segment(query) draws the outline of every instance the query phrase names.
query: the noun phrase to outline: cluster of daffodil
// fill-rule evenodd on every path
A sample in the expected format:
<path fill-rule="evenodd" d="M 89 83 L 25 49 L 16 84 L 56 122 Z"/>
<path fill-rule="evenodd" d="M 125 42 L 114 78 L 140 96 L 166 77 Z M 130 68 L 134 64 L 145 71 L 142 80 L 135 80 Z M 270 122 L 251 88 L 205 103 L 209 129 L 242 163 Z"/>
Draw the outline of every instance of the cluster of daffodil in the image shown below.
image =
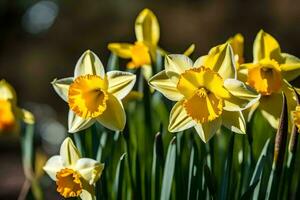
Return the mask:
<path fill-rule="evenodd" d="M 149 10 L 145 8 L 138 16 L 135 23 L 135 32 L 137 41 L 133 44 L 125 43 L 112 43 L 108 45 L 108 49 L 121 58 L 131 59 L 125 66 L 129 69 L 141 69 L 145 79 L 149 81 L 149 85 L 169 99 L 176 102 L 170 113 L 168 129 L 171 132 L 180 132 L 193 127 L 204 142 L 208 142 L 222 126 L 236 133 L 246 134 L 246 121 L 251 119 L 253 113 L 257 108 L 275 129 L 277 128 L 282 106 L 282 92 L 287 98 L 290 111 L 294 110 L 292 117 L 299 127 L 299 106 L 295 110 L 296 104 L 294 91 L 288 82 L 300 76 L 300 60 L 294 56 L 286 53 L 282 53 L 278 42 L 270 35 L 261 30 L 256 36 L 253 46 L 253 59 L 252 63 L 246 63 L 243 55 L 244 39 L 242 35 L 238 34 L 231 38 L 225 43 L 212 48 L 207 55 L 201 56 L 194 62 L 185 54 L 171 54 L 165 55 L 165 51 L 158 47 L 159 35 L 159 26 L 156 16 Z M 53 81 L 52 85 L 59 96 L 68 103 L 70 109 L 68 119 L 68 129 L 70 133 L 75 133 L 88 128 L 98 121 L 105 128 L 115 131 L 122 131 L 126 123 L 126 115 L 121 101 L 128 95 L 135 85 L 136 77 L 133 73 L 121 71 L 110 71 L 106 73 L 100 60 L 92 51 L 88 50 L 80 58 L 75 67 L 74 76 Z M 60 156 L 51 157 L 44 168 L 49 175 L 57 184 L 57 190 L 63 197 L 74 197 L 79 196 L 84 199 L 94 195 L 93 186 L 100 176 L 104 166 L 97 161 L 86 158 L 82 158 L 69 137 L 61 146 Z M 164 69 L 153 76 L 153 67 L 158 55 L 165 56 Z"/>

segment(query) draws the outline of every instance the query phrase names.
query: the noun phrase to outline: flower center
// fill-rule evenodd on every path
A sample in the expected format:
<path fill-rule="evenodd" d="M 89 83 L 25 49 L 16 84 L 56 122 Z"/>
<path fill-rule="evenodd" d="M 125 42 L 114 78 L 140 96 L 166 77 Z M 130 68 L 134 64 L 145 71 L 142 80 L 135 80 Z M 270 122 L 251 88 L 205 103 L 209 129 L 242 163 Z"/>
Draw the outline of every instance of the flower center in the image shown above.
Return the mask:
<path fill-rule="evenodd" d="M 249 85 L 256 89 L 256 91 L 262 94 L 263 95 L 269 95 L 273 93 L 274 92 L 278 92 L 281 90 L 282 82 L 281 71 L 279 66 L 277 62 L 273 60 L 264 60 L 254 67 L 249 69 L 248 72 L 248 79 L 247 81 Z"/>
<path fill-rule="evenodd" d="M 229 98 L 230 96 L 229 92 L 222 86 L 224 82 L 221 76 L 217 73 L 208 68 L 201 67 L 199 68 L 194 68 L 186 71 L 182 74 L 180 76 L 177 86 L 178 91 L 184 95 L 185 99 L 183 105 L 186 110 L 188 115 L 194 120 L 199 123 L 205 123 L 214 120 L 222 114 L 223 106 L 223 99 Z"/>
<path fill-rule="evenodd" d="M 16 121 L 14 115 L 12 111 L 12 105 L 9 101 L 5 100 L 0 100 L 0 132 L 7 132 L 12 131 L 16 124 Z"/>
<path fill-rule="evenodd" d="M 185 100 L 183 104 L 184 108 L 185 108 L 188 115 L 194 120 L 198 123 L 205 123 L 213 120 L 217 118 L 222 114 L 223 106 L 223 100 L 215 95 L 211 92 L 204 88 L 200 88 L 191 98 Z"/>
<path fill-rule="evenodd" d="M 108 98 L 107 89 L 107 84 L 105 80 L 98 76 L 94 75 L 83 75 L 85 76 L 80 76 L 76 78 L 69 88 L 68 98 L 69 108 L 73 111 L 79 116 L 83 118 L 94 118 L 100 115 L 105 111 L 106 107 L 106 102 Z"/>
<path fill-rule="evenodd" d="M 82 183 L 80 179 L 81 177 L 79 173 L 71 169 L 66 168 L 61 170 L 56 174 L 57 182 L 56 180 L 57 188 L 57 192 L 59 192 L 62 196 L 66 198 L 73 197 L 77 197 L 81 194 L 82 190 Z"/>
<path fill-rule="evenodd" d="M 149 49 L 144 43 L 140 42 L 136 42 L 132 48 L 131 51 L 131 55 L 132 61 L 127 64 L 127 67 L 130 68 L 135 68 L 139 67 L 143 65 L 146 65 L 151 64 L 151 60 L 149 52 Z"/>
<path fill-rule="evenodd" d="M 299 132 L 300 128 L 300 106 L 296 106 L 295 112 L 294 110 L 292 113 L 292 118 L 295 125 L 297 126 Z"/>

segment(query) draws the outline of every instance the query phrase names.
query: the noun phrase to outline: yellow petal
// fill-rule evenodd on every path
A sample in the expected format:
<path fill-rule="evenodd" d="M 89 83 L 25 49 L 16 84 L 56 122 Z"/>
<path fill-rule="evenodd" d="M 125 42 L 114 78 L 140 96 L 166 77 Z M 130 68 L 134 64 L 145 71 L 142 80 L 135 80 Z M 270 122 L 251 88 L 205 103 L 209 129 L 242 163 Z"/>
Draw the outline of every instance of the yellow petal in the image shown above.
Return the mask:
<path fill-rule="evenodd" d="M 243 115 L 241 111 L 233 112 L 224 111 L 222 117 L 222 124 L 227 128 L 232 131 L 236 133 L 242 134 L 246 134 L 246 123 Z"/>
<path fill-rule="evenodd" d="M 132 89 L 135 83 L 136 79 L 136 75 L 133 74 L 128 72 L 116 71 L 111 71 L 107 73 L 108 85 L 108 92 L 112 94 L 119 99 L 123 99 Z"/>
<path fill-rule="evenodd" d="M 194 52 L 195 48 L 195 44 L 193 44 L 189 46 L 188 49 L 185 50 L 184 54 L 185 56 L 189 56 Z"/>
<path fill-rule="evenodd" d="M 31 112 L 24 109 L 20 109 L 21 113 L 21 116 L 20 116 L 23 121 L 28 124 L 34 124 L 35 122 L 35 118 L 33 114 Z"/>
<path fill-rule="evenodd" d="M 260 101 L 259 108 L 260 109 L 263 116 L 269 123 L 273 128 L 277 129 L 282 108 L 282 97 L 281 93 L 274 93 L 268 96 L 264 96 Z"/>
<path fill-rule="evenodd" d="M 177 89 L 177 85 L 168 78 L 170 77 L 167 76 L 165 71 L 161 71 L 152 77 L 149 81 L 150 86 L 162 93 L 165 97 L 173 101 L 178 101 L 182 99 L 183 97 L 183 95 L 179 93 L 179 92 Z"/>
<path fill-rule="evenodd" d="M 105 74 L 104 68 L 102 63 L 96 54 L 89 50 L 88 50 L 84 52 L 77 62 L 76 66 L 75 67 L 74 77 L 77 78 L 78 76 L 87 75 L 87 74 L 101 76 L 99 77 L 104 78 Z"/>
<path fill-rule="evenodd" d="M 206 123 L 200 124 L 198 124 L 194 126 L 196 131 L 200 137 L 203 142 L 207 143 L 215 134 L 220 127 L 222 122 L 221 118 L 219 117 L 212 121 Z"/>
<path fill-rule="evenodd" d="M 300 74 L 300 59 L 292 55 L 285 53 L 280 54 L 282 55 L 284 59 L 284 63 L 280 65 L 280 67 L 282 71 L 283 78 L 287 80 L 287 81 L 291 81 L 298 77 Z"/>
<path fill-rule="evenodd" d="M 176 84 L 177 84 L 179 76 L 187 70 L 193 67 L 193 61 L 188 57 L 184 55 L 178 54 L 172 54 L 165 57 L 165 70 L 168 77 Z"/>
<path fill-rule="evenodd" d="M 0 99 L 5 100 L 9 100 L 13 102 L 15 105 L 17 100 L 16 96 L 16 93 L 13 87 L 7 82 L 3 79 L 0 82 Z"/>
<path fill-rule="evenodd" d="M 77 161 L 75 167 L 75 168 L 86 181 L 91 185 L 95 184 L 100 177 L 104 168 L 104 164 L 100 164 L 98 161 L 88 158 L 82 158 L 78 160 Z"/>
<path fill-rule="evenodd" d="M 75 146 L 71 138 L 67 137 L 63 142 L 60 149 L 60 155 L 64 166 L 74 166 L 79 158 L 80 158 L 80 154 L 78 150 Z"/>
<path fill-rule="evenodd" d="M 43 168 L 44 171 L 49 175 L 52 180 L 56 181 L 56 176 L 57 172 L 58 172 L 65 167 L 63 163 L 62 157 L 58 155 L 54 156 L 53 156 L 48 160 Z"/>
<path fill-rule="evenodd" d="M 70 110 L 69 112 L 68 119 L 68 132 L 71 133 L 75 133 L 88 128 L 95 122 L 95 119 L 90 118 L 84 119 L 75 114 L 74 112 Z"/>
<path fill-rule="evenodd" d="M 126 121 L 126 117 L 124 109 L 122 103 L 115 97 L 111 94 L 110 93 L 107 102 L 107 107 L 105 111 L 98 117 L 97 116 L 97 121 L 105 127 L 112 130 L 117 131 L 121 131 L 124 129 Z"/>
<path fill-rule="evenodd" d="M 231 46 L 233 50 L 233 52 L 236 58 L 236 62 L 237 60 L 238 64 L 240 64 L 244 63 L 244 56 L 243 58 L 244 52 L 244 38 L 242 34 L 238 33 L 228 40 L 228 41 Z"/>
<path fill-rule="evenodd" d="M 59 80 L 55 79 L 51 82 L 51 83 L 55 91 L 64 101 L 68 102 L 68 93 L 70 84 L 72 83 L 74 78 L 72 77 L 67 77 L 69 78 L 57 79 Z"/>
<path fill-rule="evenodd" d="M 223 82 L 224 82 L 220 75 L 214 71 L 208 68 L 202 67 L 198 68 L 193 68 L 189 70 L 188 70 L 181 74 L 177 86 L 178 91 L 182 94 L 187 98 L 190 98 L 195 94 L 196 90 L 197 90 L 201 88 L 205 88 L 219 97 L 224 98 L 228 98 L 230 95 L 227 90 L 223 87 Z"/>
<path fill-rule="evenodd" d="M 152 11 L 148 9 L 145 9 L 141 11 L 137 17 L 135 23 L 135 31 L 136 37 L 138 41 L 145 41 L 151 44 L 156 46 L 159 40 L 160 34 L 160 30 L 157 18 L 156 17 Z"/>
<path fill-rule="evenodd" d="M 230 44 L 226 43 L 225 44 L 216 46 L 210 50 L 207 56 L 203 57 L 201 57 L 196 61 L 194 66 L 198 66 L 201 65 L 211 69 L 216 72 L 217 72 L 221 75 L 223 79 L 231 78 L 235 78 L 236 76 L 236 64 L 233 52 L 231 47 Z"/>
<path fill-rule="evenodd" d="M 186 111 L 183 106 L 183 101 L 178 101 L 173 107 L 171 111 L 170 116 L 168 130 L 171 132 L 178 132 L 183 131 L 194 126 L 195 124 L 195 122 L 187 115 Z"/>
<path fill-rule="evenodd" d="M 234 79 L 226 79 L 224 83 L 224 87 L 228 90 L 231 95 L 229 99 L 225 99 L 225 103 L 224 110 L 231 111 L 238 111 L 243 110 L 248 108 L 254 104 L 259 100 L 261 95 L 259 94 L 254 90 L 242 82 L 238 80 Z"/>
<path fill-rule="evenodd" d="M 133 45 L 128 43 L 111 43 L 109 44 L 108 45 L 108 49 L 112 52 L 119 56 L 119 57 L 127 59 L 131 58 L 131 54 L 132 54 L 131 52 Z"/>
<path fill-rule="evenodd" d="M 256 63 L 265 58 L 267 58 L 271 60 L 273 59 L 278 62 L 280 63 L 282 60 L 282 58 L 280 54 L 281 52 L 280 47 L 278 43 L 274 37 L 267 33 L 262 30 L 260 30 L 255 39 L 253 46 L 253 55 L 254 63 Z"/>

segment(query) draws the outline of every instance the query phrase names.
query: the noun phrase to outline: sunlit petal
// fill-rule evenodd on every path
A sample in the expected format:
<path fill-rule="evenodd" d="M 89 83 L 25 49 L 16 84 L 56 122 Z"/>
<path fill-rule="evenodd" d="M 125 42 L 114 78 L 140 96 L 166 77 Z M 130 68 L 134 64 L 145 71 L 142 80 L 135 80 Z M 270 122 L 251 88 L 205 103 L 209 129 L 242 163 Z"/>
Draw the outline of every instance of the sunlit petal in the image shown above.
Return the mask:
<path fill-rule="evenodd" d="M 68 117 L 68 132 L 73 133 L 78 132 L 85 129 L 89 128 L 95 121 L 96 120 L 91 118 L 85 119 L 84 119 L 78 116 L 72 111 L 70 109 Z"/>
<path fill-rule="evenodd" d="M 179 132 L 185 130 L 194 126 L 195 124 L 195 123 L 187 114 L 182 104 L 183 104 L 183 101 L 178 101 L 173 107 L 170 114 L 170 117 L 168 130 L 171 132 Z"/>
<path fill-rule="evenodd" d="M 77 78 L 78 76 L 90 74 L 93 75 L 101 76 L 99 77 L 104 78 L 105 74 L 104 68 L 102 63 L 96 54 L 89 50 L 86 50 L 79 59 L 77 63 L 75 68 L 74 77 Z"/>
<path fill-rule="evenodd" d="M 128 72 L 116 71 L 111 71 L 107 73 L 108 85 L 108 92 L 112 94 L 119 99 L 123 99 L 132 89 L 135 83 L 136 79 L 136 75 L 133 74 Z"/>
<path fill-rule="evenodd" d="M 107 101 L 107 108 L 98 118 L 97 116 L 97 121 L 105 127 L 112 130 L 117 131 L 121 131 L 124 129 L 126 121 L 126 117 L 124 109 L 122 103 L 115 97 L 111 94 L 109 94 L 109 97 Z"/>
<path fill-rule="evenodd" d="M 167 76 L 165 71 L 161 71 L 152 77 L 149 81 L 150 86 L 162 93 L 165 97 L 173 101 L 178 101 L 182 99 L 183 97 L 183 95 L 179 93 L 179 92 L 177 89 L 177 85 L 168 78 L 170 77 Z"/>
<path fill-rule="evenodd" d="M 68 93 L 70 84 L 72 83 L 74 78 L 72 77 L 67 77 L 69 78 L 58 79 L 54 79 L 51 83 L 55 91 L 64 101 L 68 102 Z"/>

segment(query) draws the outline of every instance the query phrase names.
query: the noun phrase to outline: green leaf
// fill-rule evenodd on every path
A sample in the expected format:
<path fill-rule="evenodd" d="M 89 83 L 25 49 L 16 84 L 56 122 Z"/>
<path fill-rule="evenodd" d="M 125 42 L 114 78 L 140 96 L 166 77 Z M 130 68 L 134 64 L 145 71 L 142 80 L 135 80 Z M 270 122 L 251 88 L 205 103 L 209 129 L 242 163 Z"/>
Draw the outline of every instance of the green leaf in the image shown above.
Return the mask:
<path fill-rule="evenodd" d="M 124 166 L 126 153 L 125 153 L 120 157 L 116 170 L 114 183 L 113 185 L 114 199 L 122 199 L 122 189 L 124 170 Z"/>
<path fill-rule="evenodd" d="M 224 200 L 228 199 L 230 182 L 231 174 L 232 163 L 233 157 L 234 142 L 234 138 L 235 136 L 233 132 L 231 136 L 230 135 L 230 140 L 228 145 L 228 149 L 227 156 L 225 161 L 225 165 L 223 174 L 223 178 L 221 184 L 221 189 L 219 198 L 222 200 Z"/>
<path fill-rule="evenodd" d="M 162 136 L 161 132 L 158 132 L 155 137 L 153 152 L 152 166 L 151 177 L 151 199 L 154 200 L 159 198 L 160 180 L 162 172 L 163 162 L 163 151 Z"/>
<path fill-rule="evenodd" d="M 107 67 L 107 71 L 118 70 L 119 68 L 119 59 L 117 55 L 113 53 L 111 53 L 108 60 Z"/>
<path fill-rule="evenodd" d="M 203 170 L 204 172 L 204 176 L 205 182 L 210 194 L 211 195 L 213 199 L 215 199 L 216 191 L 216 184 L 214 180 L 215 180 L 215 179 L 212 173 L 207 164 L 204 164 Z"/>
<path fill-rule="evenodd" d="M 250 200 L 254 191 L 256 187 L 259 182 L 259 180 L 257 180 L 251 185 L 250 186 L 244 194 L 242 195 L 241 200 Z"/>
<path fill-rule="evenodd" d="M 254 191 L 253 196 L 254 199 L 258 199 L 259 194 L 260 190 L 261 179 L 263 170 L 266 160 L 266 158 L 270 142 L 270 139 L 268 139 L 265 144 L 258 160 L 254 171 L 250 182 L 249 189 L 252 186 L 257 182 L 257 186 L 259 187 L 254 187 Z M 247 192 L 249 190 L 248 188 Z"/>
<path fill-rule="evenodd" d="M 170 199 L 172 183 L 175 169 L 176 155 L 176 138 L 174 137 L 171 141 L 169 145 L 167 154 L 166 159 L 163 176 L 162 186 L 160 199 L 162 200 L 166 200 Z"/>

